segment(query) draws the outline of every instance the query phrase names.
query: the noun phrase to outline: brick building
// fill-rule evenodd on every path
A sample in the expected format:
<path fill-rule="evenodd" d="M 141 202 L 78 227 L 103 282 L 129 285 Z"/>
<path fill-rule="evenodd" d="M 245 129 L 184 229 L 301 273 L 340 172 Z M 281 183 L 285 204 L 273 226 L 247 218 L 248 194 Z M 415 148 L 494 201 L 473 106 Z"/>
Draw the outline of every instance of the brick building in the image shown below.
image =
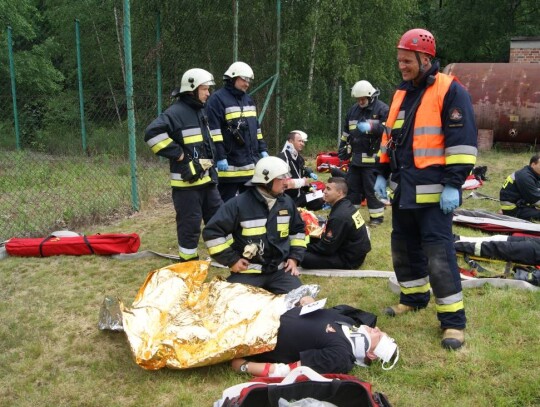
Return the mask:
<path fill-rule="evenodd" d="M 510 45 L 510 63 L 540 63 L 540 37 L 512 37 Z"/>

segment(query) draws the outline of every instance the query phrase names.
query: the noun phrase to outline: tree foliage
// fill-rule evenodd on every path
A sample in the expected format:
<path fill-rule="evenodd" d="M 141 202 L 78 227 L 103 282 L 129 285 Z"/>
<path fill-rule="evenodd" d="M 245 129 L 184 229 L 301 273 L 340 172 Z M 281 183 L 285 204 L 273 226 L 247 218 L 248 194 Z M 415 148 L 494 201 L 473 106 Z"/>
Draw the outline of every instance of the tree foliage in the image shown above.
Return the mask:
<path fill-rule="evenodd" d="M 508 1 L 472 0 L 281 0 L 281 25 L 278 39 L 276 0 L 159 0 L 137 1 L 131 0 L 131 26 L 134 81 L 138 127 L 142 128 L 156 115 L 157 69 L 159 62 L 162 74 L 163 108 L 167 105 L 169 93 L 179 84 L 182 73 L 191 67 L 201 67 L 213 73 L 219 86 L 223 74 L 233 59 L 234 7 L 238 2 L 238 57 L 253 67 L 256 78 L 255 86 L 276 73 L 276 57 L 280 54 L 280 81 L 273 98 L 280 96 L 279 126 L 275 126 L 275 103 L 269 103 L 262 130 L 270 141 L 294 128 L 303 128 L 316 140 L 334 139 L 337 134 L 339 108 L 345 109 L 354 102 L 350 97 L 350 89 L 357 80 L 367 79 L 381 90 L 381 99 L 387 102 L 400 78 L 395 61 L 395 46 L 402 32 L 414 27 L 426 27 L 437 38 L 437 52 L 443 66 L 450 62 L 504 62 L 508 60 L 510 37 L 538 35 L 540 26 L 540 0 L 512 0 Z M 125 120 L 123 32 L 123 1 L 119 0 L 5 0 L 0 2 L 1 41 L 6 45 L 6 29 L 9 24 L 13 30 L 17 88 L 21 95 L 22 114 L 30 114 L 28 136 L 40 131 L 54 132 L 55 122 L 78 130 L 78 84 L 75 43 L 75 18 L 80 21 L 84 92 L 89 126 L 116 126 Z M 0 53 L 0 85 L 3 90 L 10 89 L 7 47 L 2 45 Z M 254 96 L 261 111 L 269 84 Z M 9 109 L 2 109 L 2 120 L 9 120 Z M 71 105 L 72 112 L 59 114 Z M 339 89 L 343 96 L 339 106 Z"/>

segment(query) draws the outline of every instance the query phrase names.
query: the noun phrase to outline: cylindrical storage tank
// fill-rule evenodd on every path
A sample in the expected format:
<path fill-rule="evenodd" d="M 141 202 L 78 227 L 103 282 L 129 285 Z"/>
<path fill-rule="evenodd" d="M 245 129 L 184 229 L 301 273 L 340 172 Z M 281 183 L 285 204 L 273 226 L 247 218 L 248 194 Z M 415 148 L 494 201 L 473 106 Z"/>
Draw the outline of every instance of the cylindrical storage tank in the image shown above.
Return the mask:
<path fill-rule="evenodd" d="M 456 76 L 459 80 L 468 90 L 471 95 L 478 129 L 493 129 L 493 141 L 535 144 L 540 141 L 540 64 L 528 63 L 454 63 L 446 66 L 442 72 Z"/>

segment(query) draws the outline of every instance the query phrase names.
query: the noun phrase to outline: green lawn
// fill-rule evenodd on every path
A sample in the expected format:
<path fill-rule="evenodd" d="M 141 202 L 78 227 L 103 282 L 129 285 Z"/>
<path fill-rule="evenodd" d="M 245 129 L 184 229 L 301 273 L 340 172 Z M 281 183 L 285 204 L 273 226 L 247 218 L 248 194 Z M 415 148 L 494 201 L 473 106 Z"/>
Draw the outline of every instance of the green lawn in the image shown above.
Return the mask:
<path fill-rule="evenodd" d="M 183 371 L 164 370 L 146 371 L 136 365 L 124 334 L 98 331 L 97 325 L 99 310 L 105 296 L 113 295 L 130 304 L 149 271 L 171 264 L 167 259 L 155 258 L 132 261 L 122 261 L 98 256 L 47 258 L 7 258 L 0 263 L 0 406 L 210 406 L 226 387 L 245 381 L 249 378 L 236 374 L 225 364 Z M 303 276 L 303 282 L 321 284 L 321 297 L 328 297 L 329 306 L 345 303 L 379 314 L 379 327 L 392 335 L 401 347 L 401 359 L 393 370 L 385 372 L 376 364 L 368 369 L 357 367 L 351 373 L 371 383 L 375 390 L 385 393 L 394 406 L 540 406 L 540 293 L 489 287 L 465 290 L 465 303 L 468 319 L 465 348 L 458 352 L 448 352 L 439 347 L 440 335 L 433 303 L 424 311 L 394 319 L 380 315 L 383 307 L 397 302 L 398 296 L 392 293 L 385 279 Z M 85 227 L 86 233 L 135 232 L 141 236 L 142 248 L 176 254 L 174 210 L 167 199 L 147 206 L 143 211 L 111 224 Z M 479 155 L 478 165 L 487 165 L 489 181 L 479 190 L 483 193 L 497 198 L 501 183 L 508 174 L 528 163 L 531 152 L 517 153 L 494 151 Z M 372 231 L 373 249 L 362 268 L 373 270 L 392 270 L 389 243 L 391 210 L 387 209 L 383 226 Z M 497 210 L 496 201 L 465 199 L 463 207 Z M 482 233 L 471 229 L 456 228 L 456 234 L 477 235 Z M 210 277 L 226 273 L 221 269 L 211 269 Z M 367 210 L 364 206 L 361 213 L 367 218 Z"/>

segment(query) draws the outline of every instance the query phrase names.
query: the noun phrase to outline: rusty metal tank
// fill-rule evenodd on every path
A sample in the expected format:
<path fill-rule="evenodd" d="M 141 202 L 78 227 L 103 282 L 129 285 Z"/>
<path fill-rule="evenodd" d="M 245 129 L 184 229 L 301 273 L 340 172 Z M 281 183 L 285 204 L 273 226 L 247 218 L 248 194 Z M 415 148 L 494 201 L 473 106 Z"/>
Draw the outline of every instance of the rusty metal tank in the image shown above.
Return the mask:
<path fill-rule="evenodd" d="M 471 95 L 478 129 L 488 129 L 493 130 L 493 142 L 538 144 L 540 140 L 540 64 L 530 63 L 453 63 L 446 66 L 442 72 L 457 76 L 460 81 L 468 90 Z"/>

